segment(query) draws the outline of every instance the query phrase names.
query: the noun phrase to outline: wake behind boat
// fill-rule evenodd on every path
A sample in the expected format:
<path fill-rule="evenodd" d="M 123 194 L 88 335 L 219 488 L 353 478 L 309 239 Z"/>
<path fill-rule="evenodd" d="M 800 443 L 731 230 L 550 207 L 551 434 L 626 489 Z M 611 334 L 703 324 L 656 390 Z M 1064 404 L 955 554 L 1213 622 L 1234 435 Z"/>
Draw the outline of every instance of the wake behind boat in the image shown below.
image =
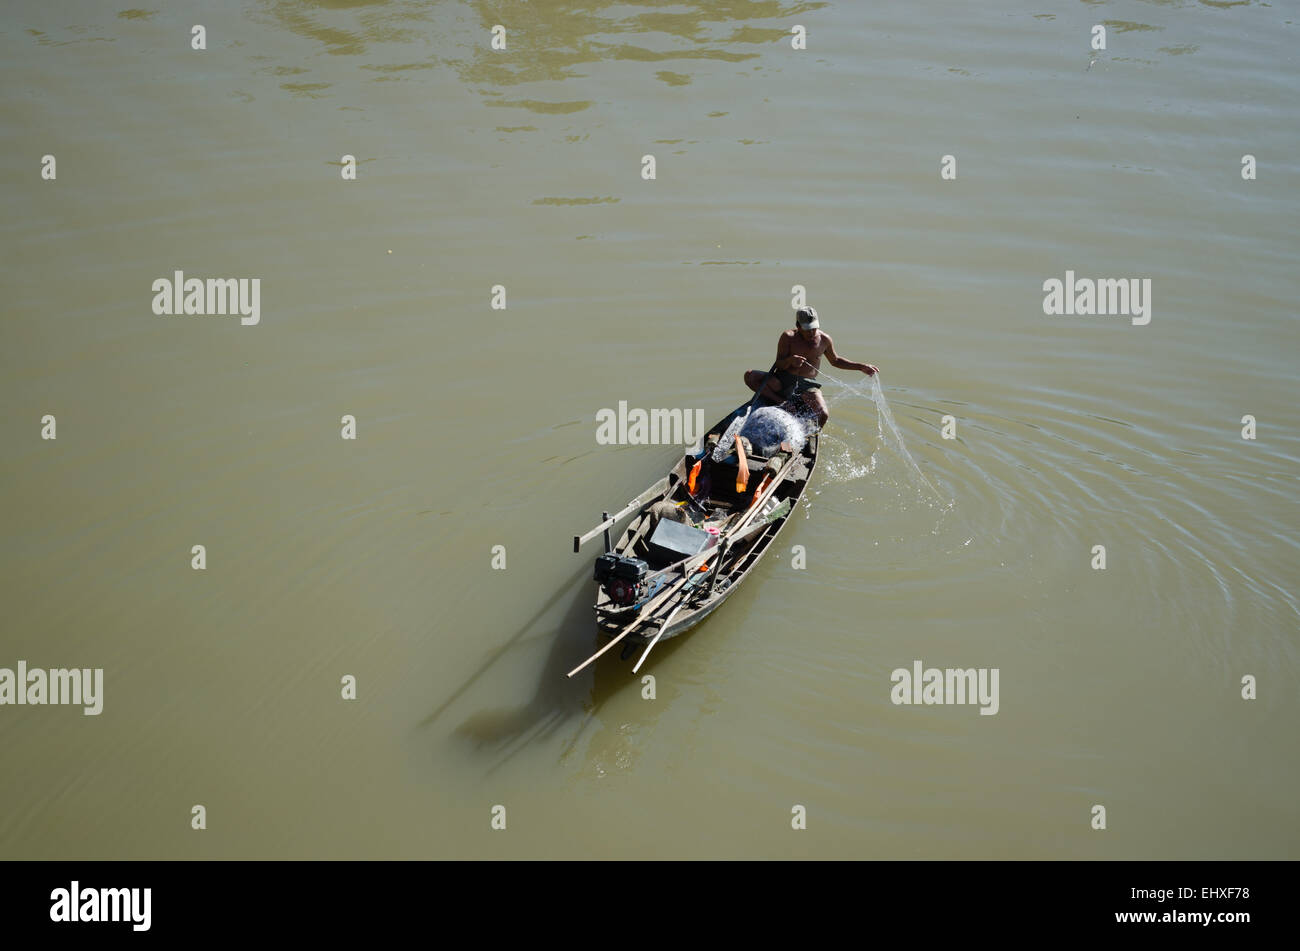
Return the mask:
<path fill-rule="evenodd" d="M 706 617 L 735 591 L 774 542 L 804 492 L 815 468 L 819 442 L 815 424 L 770 406 L 751 412 L 753 401 L 723 416 L 661 479 L 586 534 L 574 537 L 574 550 L 602 532 L 606 551 L 596 559 L 594 580 L 599 583 L 595 606 L 597 628 L 610 642 L 571 673 L 571 677 L 617 643 L 624 642 L 623 658 L 638 648 L 645 647 L 634 673 L 657 642 L 688 631 Z M 610 528 L 632 512 L 636 513 L 615 545 L 610 543 Z"/>

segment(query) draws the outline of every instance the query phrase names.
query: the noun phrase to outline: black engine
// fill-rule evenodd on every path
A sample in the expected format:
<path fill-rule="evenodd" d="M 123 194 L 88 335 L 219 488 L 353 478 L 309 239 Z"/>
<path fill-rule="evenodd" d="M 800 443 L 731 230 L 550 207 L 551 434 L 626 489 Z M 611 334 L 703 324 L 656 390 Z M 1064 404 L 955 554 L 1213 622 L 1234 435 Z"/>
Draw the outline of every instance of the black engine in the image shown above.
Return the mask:
<path fill-rule="evenodd" d="M 644 598 L 648 592 L 648 583 L 645 579 L 649 571 L 649 564 L 641 559 L 607 553 L 598 557 L 595 564 L 594 580 L 602 585 L 603 589 L 613 602 L 621 606 L 629 606 Z"/>

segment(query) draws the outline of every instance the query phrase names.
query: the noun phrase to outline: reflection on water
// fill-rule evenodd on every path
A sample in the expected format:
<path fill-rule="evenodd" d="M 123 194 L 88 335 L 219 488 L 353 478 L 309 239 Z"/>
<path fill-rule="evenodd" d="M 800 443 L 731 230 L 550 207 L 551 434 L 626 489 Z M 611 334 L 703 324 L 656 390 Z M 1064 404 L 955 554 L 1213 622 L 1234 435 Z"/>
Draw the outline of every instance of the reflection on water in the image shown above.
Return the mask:
<path fill-rule="evenodd" d="M 590 107 L 591 100 L 556 100 L 538 97 L 498 99 L 504 89 L 526 84 L 589 79 L 588 66 L 600 63 L 681 63 L 678 69 L 643 72 L 671 86 L 687 86 L 694 77 L 683 64 L 702 60 L 736 64 L 758 58 L 759 54 L 744 47 L 776 43 L 790 39 L 789 25 L 777 27 L 757 25 L 755 21 L 787 20 L 824 9 L 826 2 L 788 3 L 760 0 L 714 3 L 703 0 L 674 4 L 674 12 L 637 11 L 622 3 L 521 0 L 470 3 L 477 28 L 458 15 L 459 3 L 432 4 L 395 0 L 340 0 L 311 6 L 298 0 L 272 0 L 258 8 L 268 22 L 316 44 L 327 54 L 341 56 L 398 55 L 408 61 L 365 64 L 360 68 L 381 73 L 380 82 L 445 63 L 466 86 L 477 89 L 491 104 L 546 114 L 567 114 Z M 333 83 L 285 84 L 289 92 L 318 94 Z M 490 42 L 494 26 L 505 26 L 505 50 L 493 49 Z"/>

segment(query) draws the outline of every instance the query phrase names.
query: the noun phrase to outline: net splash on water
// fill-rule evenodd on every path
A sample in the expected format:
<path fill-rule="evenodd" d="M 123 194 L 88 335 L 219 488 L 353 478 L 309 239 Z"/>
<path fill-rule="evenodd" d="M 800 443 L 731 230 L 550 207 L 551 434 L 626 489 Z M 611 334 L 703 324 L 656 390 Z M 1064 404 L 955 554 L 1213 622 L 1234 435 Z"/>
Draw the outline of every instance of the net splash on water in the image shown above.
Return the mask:
<path fill-rule="evenodd" d="M 869 393 L 859 385 L 855 385 L 824 374 L 826 378 L 847 390 L 873 402 L 877 410 L 877 421 L 878 435 L 882 444 L 890 445 L 906 463 L 911 471 L 919 481 L 933 496 L 936 501 L 951 504 L 938 491 L 926 476 L 907 449 L 901 433 L 896 425 L 890 408 L 885 398 L 880 380 L 879 372 L 871 376 Z"/>

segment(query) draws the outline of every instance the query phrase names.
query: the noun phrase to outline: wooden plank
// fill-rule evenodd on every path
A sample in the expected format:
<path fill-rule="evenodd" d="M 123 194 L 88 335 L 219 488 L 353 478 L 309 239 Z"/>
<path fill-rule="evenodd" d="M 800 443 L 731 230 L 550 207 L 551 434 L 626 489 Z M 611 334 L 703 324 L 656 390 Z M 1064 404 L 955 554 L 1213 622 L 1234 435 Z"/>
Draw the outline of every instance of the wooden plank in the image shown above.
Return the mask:
<path fill-rule="evenodd" d="M 651 581 L 662 575 L 677 571 L 688 572 L 701 563 L 708 560 L 711 553 L 716 552 L 725 539 L 735 537 L 737 533 L 743 531 L 747 524 L 766 498 L 772 494 L 784 479 L 784 474 L 767 485 L 762 499 L 756 498 L 756 504 L 752 504 L 737 524 L 722 533 L 717 544 L 698 553 L 673 563 L 646 576 L 646 581 Z M 783 468 L 782 472 L 788 472 L 796 459 L 791 459 Z"/>
<path fill-rule="evenodd" d="M 579 552 L 581 545 L 602 532 L 606 529 L 614 526 L 619 520 L 645 504 L 655 496 L 666 492 L 670 476 L 665 476 L 627 504 L 622 510 L 599 524 L 584 535 L 574 537 L 574 553 Z"/>
<path fill-rule="evenodd" d="M 645 606 L 638 618 L 626 627 L 621 633 L 614 637 L 602 648 L 567 674 L 570 678 L 600 657 L 616 643 L 628 635 L 650 617 L 671 595 L 679 590 L 687 582 L 687 577 L 683 577 L 658 595 Z"/>
<path fill-rule="evenodd" d="M 693 597 L 691 593 L 704 578 L 704 567 L 690 576 L 681 586 L 682 596 L 671 612 L 666 616 L 660 625 L 657 633 L 647 646 L 645 650 L 633 668 L 633 673 L 637 672 L 653 648 L 671 625 L 673 619 L 688 603 Z M 721 563 L 721 558 L 724 553 L 720 552 L 718 565 Z"/>
<path fill-rule="evenodd" d="M 761 496 L 756 495 L 754 501 L 740 521 L 732 531 L 736 532 L 742 531 L 761 508 L 762 504 L 775 493 L 776 489 L 781 485 L 799 457 L 792 457 L 782 468 L 778 474 L 762 492 Z"/>
<path fill-rule="evenodd" d="M 634 556 L 633 549 L 637 541 L 647 535 L 653 519 L 647 516 L 643 518 L 635 533 L 634 532 L 625 545 L 615 546 L 618 550 L 630 556 Z"/>

